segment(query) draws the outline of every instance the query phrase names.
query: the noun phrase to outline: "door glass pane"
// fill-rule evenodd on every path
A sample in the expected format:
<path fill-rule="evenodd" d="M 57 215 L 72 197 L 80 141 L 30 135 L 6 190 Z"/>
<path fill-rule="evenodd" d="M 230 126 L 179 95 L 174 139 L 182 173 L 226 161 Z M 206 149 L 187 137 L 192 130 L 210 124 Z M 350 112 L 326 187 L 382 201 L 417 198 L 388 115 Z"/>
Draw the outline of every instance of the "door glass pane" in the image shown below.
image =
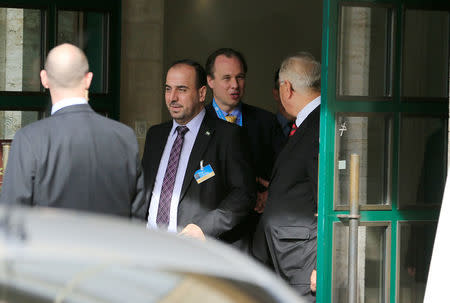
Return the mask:
<path fill-rule="evenodd" d="M 399 303 L 416 303 L 423 302 L 425 289 L 432 252 L 436 229 L 436 222 L 401 222 L 399 225 L 399 254 L 400 258 L 397 265 L 398 266 L 399 278 L 397 284 Z"/>
<path fill-rule="evenodd" d="M 352 116 L 345 114 L 338 114 L 336 118 L 336 147 L 335 172 L 335 200 L 336 206 L 349 206 L 350 160 L 350 155 L 356 152 L 360 157 L 359 201 L 361 205 L 383 205 L 390 204 L 390 182 L 389 182 L 391 171 L 391 143 L 392 119 L 390 115 L 379 114 L 375 114 L 368 116 Z"/>
<path fill-rule="evenodd" d="M 389 263 L 386 257 L 389 250 L 387 247 L 389 242 L 387 239 L 388 226 L 364 226 L 362 222 L 358 229 L 358 294 L 360 303 L 367 303 L 386 302 L 386 295 L 387 267 Z M 348 302 L 348 247 L 349 235 L 348 226 L 338 222 L 334 224 L 333 241 L 333 277 L 332 302 Z"/>
<path fill-rule="evenodd" d="M 337 82 L 338 95 L 353 96 L 391 96 L 391 91 L 390 85 L 392 62 L 391 64 L 392 45 L 391 41 L 392 23 L 392 9 L 379 7 L 361 7 L 341 6 L 339 38 L 338 61 L 337 65 L 338 73 L 338 84 Z"/>
<path fill-rule="evenodd" d="M 447 167 L 447 119 L 438 117 L 429 117 L 403 116 L 401 122 L 399 166 L 399 207 L 401 208 L 420 205 L 425 206 L 440 205 L 442 200 L 446 177 Z"/>
<path fill-rule="evenodd" d="M 448 94 L 449 64 L 449 12 L 443 11 L 406 10 L 405 15 L 405 25 L 403 53 L 402 76 L 402 95 L 406 97 L 442 97 L 447 98 Z"/>
<path fill-rule="evenodd" d="M 42 45 L 41 40 L 41 17 L 42 13 L 41 10 L 33 9 L 9 8 L 0 8 L 0 42 L 0 75 L 0 91 L 14 91 L 18 92 L 31 91 L 40 91 L 41 88 L 40 83 L 39 73 L 41 66 Z"/>
<path fill-rule="evenodd" d="M 61 10 L 58 13 L 58 23 L 57 44 L 70 43 L 78 46 L 85 52 L 89 62 L 90 70 L 94 75 L 90 89 L 94 93 L 105 93 L 107 90 L 107 68 L 108 64 L 107 59 L 107 37 L 106 37 L 108 21 L 107 14 L 99 12 L 71 11 Z"/>
<path fill-rule="evenodd" d="M 5 170 L 7 163 L 10 148 L 12 140 L 16 132 L 21 128 L 32 122 L 36 121 L 41 118 L 41 113 L 32 111 L 0 111 L 0 189 L 3 179 L 3 174 Z"/>

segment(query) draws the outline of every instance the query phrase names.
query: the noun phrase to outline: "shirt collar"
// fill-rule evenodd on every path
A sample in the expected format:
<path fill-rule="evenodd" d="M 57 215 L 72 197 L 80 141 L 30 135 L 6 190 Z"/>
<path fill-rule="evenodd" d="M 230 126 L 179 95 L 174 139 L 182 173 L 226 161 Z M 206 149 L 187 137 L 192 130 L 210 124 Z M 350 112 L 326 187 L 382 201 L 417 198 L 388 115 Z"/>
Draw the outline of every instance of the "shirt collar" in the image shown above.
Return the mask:
<path fill-rule="evenodd" d="M 229 115 L 236 116 L 236 117 L 240 115 L 242 111 L 242 104 L 243 103 L 239 102 L 235 109 L 230 113 L 228 113 L 224 111 L 218 107 L 219 109 L 222 113 L 224 117 L 228 116 Z M 214 100 L 215 102 L 215 99 Z"/>
<path fill-rule="evenodd" d="M 296 126 L 299 127 L 308 116 L 313 111 L 320 105 L 321 101 L 321 96 L 319 96 L 310 102 L 298 113 L 296 121 Z"/>
<path fill-rule="evenodd" d="M 83 98 L 80 98 L 77 97 L 73 98 L 68 98 L 62 99 L 56 103 L 52 105 L 51 115 L 52 115 L 61 109 L 69 106 L 83 104 L 87 104 L 87 100 Z"/>
<path fill-rule="evenodd" d="M 195 116 L 192 120 L 188 122 L 185 126 L 187 126 L 189 130 L 189 132 L 197 133 L 199 128 L 200 128 L 202 122 L 205 115 L 205 109 L 203 108 L 201 112 Z M 171 135 L 174 135 L 178 126 L 183 126 L 174 120 L 173 119 L 173 124 L 171 132 Z"/>
<path fill-rule="evenodd" d="M 285 116 L 280 113 L 282 112 L 277 111 L 276 116 L 278 121 L 283 127 L 287 125 L 291 126 L 292 125 L 292 121 L 289 121 Z"/>

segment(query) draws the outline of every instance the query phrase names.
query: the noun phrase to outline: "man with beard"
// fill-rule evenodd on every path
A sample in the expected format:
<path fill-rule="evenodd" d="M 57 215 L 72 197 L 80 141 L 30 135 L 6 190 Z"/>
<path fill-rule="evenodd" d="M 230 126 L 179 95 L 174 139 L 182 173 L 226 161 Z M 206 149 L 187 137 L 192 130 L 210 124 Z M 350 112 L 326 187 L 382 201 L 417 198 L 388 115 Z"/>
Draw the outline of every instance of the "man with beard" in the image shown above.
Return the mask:
<path fill-rule="evenodd" d="M 144 171 L 146 195 L 144 203 L 138 207 L 134 215 L 146 220 L 148 228 L 157 228 L 174 232 L 181 230 L 181 234 L 205 240 L 205 235 L 221 239 L 224 234 L 240 223 L 248 212 L 254 199 L 255 184 L 245 140 L 241 134 L 239 127 L 209 116 L 204 109 L 204 102 L 206 94 L 206 75 L 202 66 L 191 60 L 181 60 L 172 64 L 167 73 L 165 87 L 165 98 L 167 107 L 173 120 L 169 122 L 154 126 L 148 129 L 142 163 Z"/>

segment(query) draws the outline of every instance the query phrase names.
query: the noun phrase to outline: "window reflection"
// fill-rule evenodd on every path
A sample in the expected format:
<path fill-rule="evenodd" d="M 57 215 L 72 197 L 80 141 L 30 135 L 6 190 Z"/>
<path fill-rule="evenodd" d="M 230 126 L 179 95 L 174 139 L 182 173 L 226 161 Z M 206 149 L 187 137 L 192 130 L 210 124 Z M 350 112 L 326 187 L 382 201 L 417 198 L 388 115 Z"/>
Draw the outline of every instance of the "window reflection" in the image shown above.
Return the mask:
<path fill-rule="evenodd" d="M 427 117 L 403 116 L 401 123 L 400 152 L 399 189 L 399 207 L 402 208 L 414 206 L 435 206 L 441 204 L 446 177 L 447 167 L 446 158 L 447 160 L 447 120 L 439 117 Z"/>
<path fill-rule="evenodd" d="M 8 8 L 0 8 L 0 42 L 0 75 L 0 91 L 15 91 L 19 92 L 28 91 L 40 91 L 40 84 L 39 73 L 41 66 L 41 17 L 42 13 L 40 10 L 32 9 Z"/>
<path fill-rule="evenodd" d="M 449 12 L 443 11 L 406 10 L 405 14 L 404 39 L 402 73 L 402 95 L 407 97 L 448 98 L 449 56 Z"/>
<path fill-rule="evenodd" d="M 338 70 L 338 95 L 353 96 L 391 96 L 390 86 L 392 62 L 390 62 L 393 49 L 391 41 L 392 23 L 392 9 L 379 7 L 364 7 L 342 6 L 340 20 Z"/>
<path fill-rule="evenodd" d="M 362 222 L 358 229 L 358 294 L 360 303 L 369 303 L 386 302 L 386 283 L 387 279 L 386 275 L 388 263 L 387 258 L 387 247 L 388 243 L 387 238 L 387 226 L 365 226 Z M 334 228 L 333 241 L 334 245 L 333 254 L 333 292 L 332 303 L 348 302 L 348 243 L 349 237 L 348 226 L 339 222 L 334 224 Z"/>
<path fill-rule="evenodd" d="M 398 262 L 399 270 L 398 290 L 399 303 L 418 303 L 423 301 L 428 273 L 436 230 L 436 222 L 403 222 L 399 224 L 400 246 L 400 257 Z"/>
<path fill-rule="evenodd" d="M 108 31 L 108 17 L 107 13 L 97 12 L 75 11 L 61 10 L 58 13 L 58 23 L 57 44 L 68 43 L 73 44 L 81 48 L 86 54 L 90 65 L 90 69 L 94 74 L 91 86 L 90 91 L 96 93 L 105 93 L 107 89 L 107 68 L 108 64 L 107 59 L 107 39 L 106 35 Z"/>
<path fill-rule="evenodd" d="M 360 157 L 360 180 L 359 201 L 360 205 L 383 205 L 390 204 L 390 163 L 391 151 L 390 142 L 392 127 L 392 119 L 390 115 L 380 114 L 375 114 L 368 116 L 352 116 L 345 114 L 339 114 L 336 118 L 336 147 L 335 178 L 336 182 L 335 196 L 336 206 L 349 206 L 349 182 L 350 184 L 349 166 L 351 153 L 357 153 Z"/>

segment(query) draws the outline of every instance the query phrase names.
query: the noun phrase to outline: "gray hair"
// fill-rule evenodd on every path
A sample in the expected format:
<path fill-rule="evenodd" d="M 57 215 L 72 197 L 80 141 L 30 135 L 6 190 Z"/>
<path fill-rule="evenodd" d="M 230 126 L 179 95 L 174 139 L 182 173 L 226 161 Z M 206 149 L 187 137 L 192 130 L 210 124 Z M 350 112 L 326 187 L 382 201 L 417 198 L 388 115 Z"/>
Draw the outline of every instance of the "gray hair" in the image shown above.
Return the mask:
<path fill-rule="evenodd" d="M 315 60 L 314 56 L 307 52 L 300 52 L 296 54 L 288 57 L 282 62 L 280 69 L 279 76 L 280 81 L 288 81 L 292 84 L 292 88 L 296 91 L 307 90 L 320 91 L 321 64 Z"/>

